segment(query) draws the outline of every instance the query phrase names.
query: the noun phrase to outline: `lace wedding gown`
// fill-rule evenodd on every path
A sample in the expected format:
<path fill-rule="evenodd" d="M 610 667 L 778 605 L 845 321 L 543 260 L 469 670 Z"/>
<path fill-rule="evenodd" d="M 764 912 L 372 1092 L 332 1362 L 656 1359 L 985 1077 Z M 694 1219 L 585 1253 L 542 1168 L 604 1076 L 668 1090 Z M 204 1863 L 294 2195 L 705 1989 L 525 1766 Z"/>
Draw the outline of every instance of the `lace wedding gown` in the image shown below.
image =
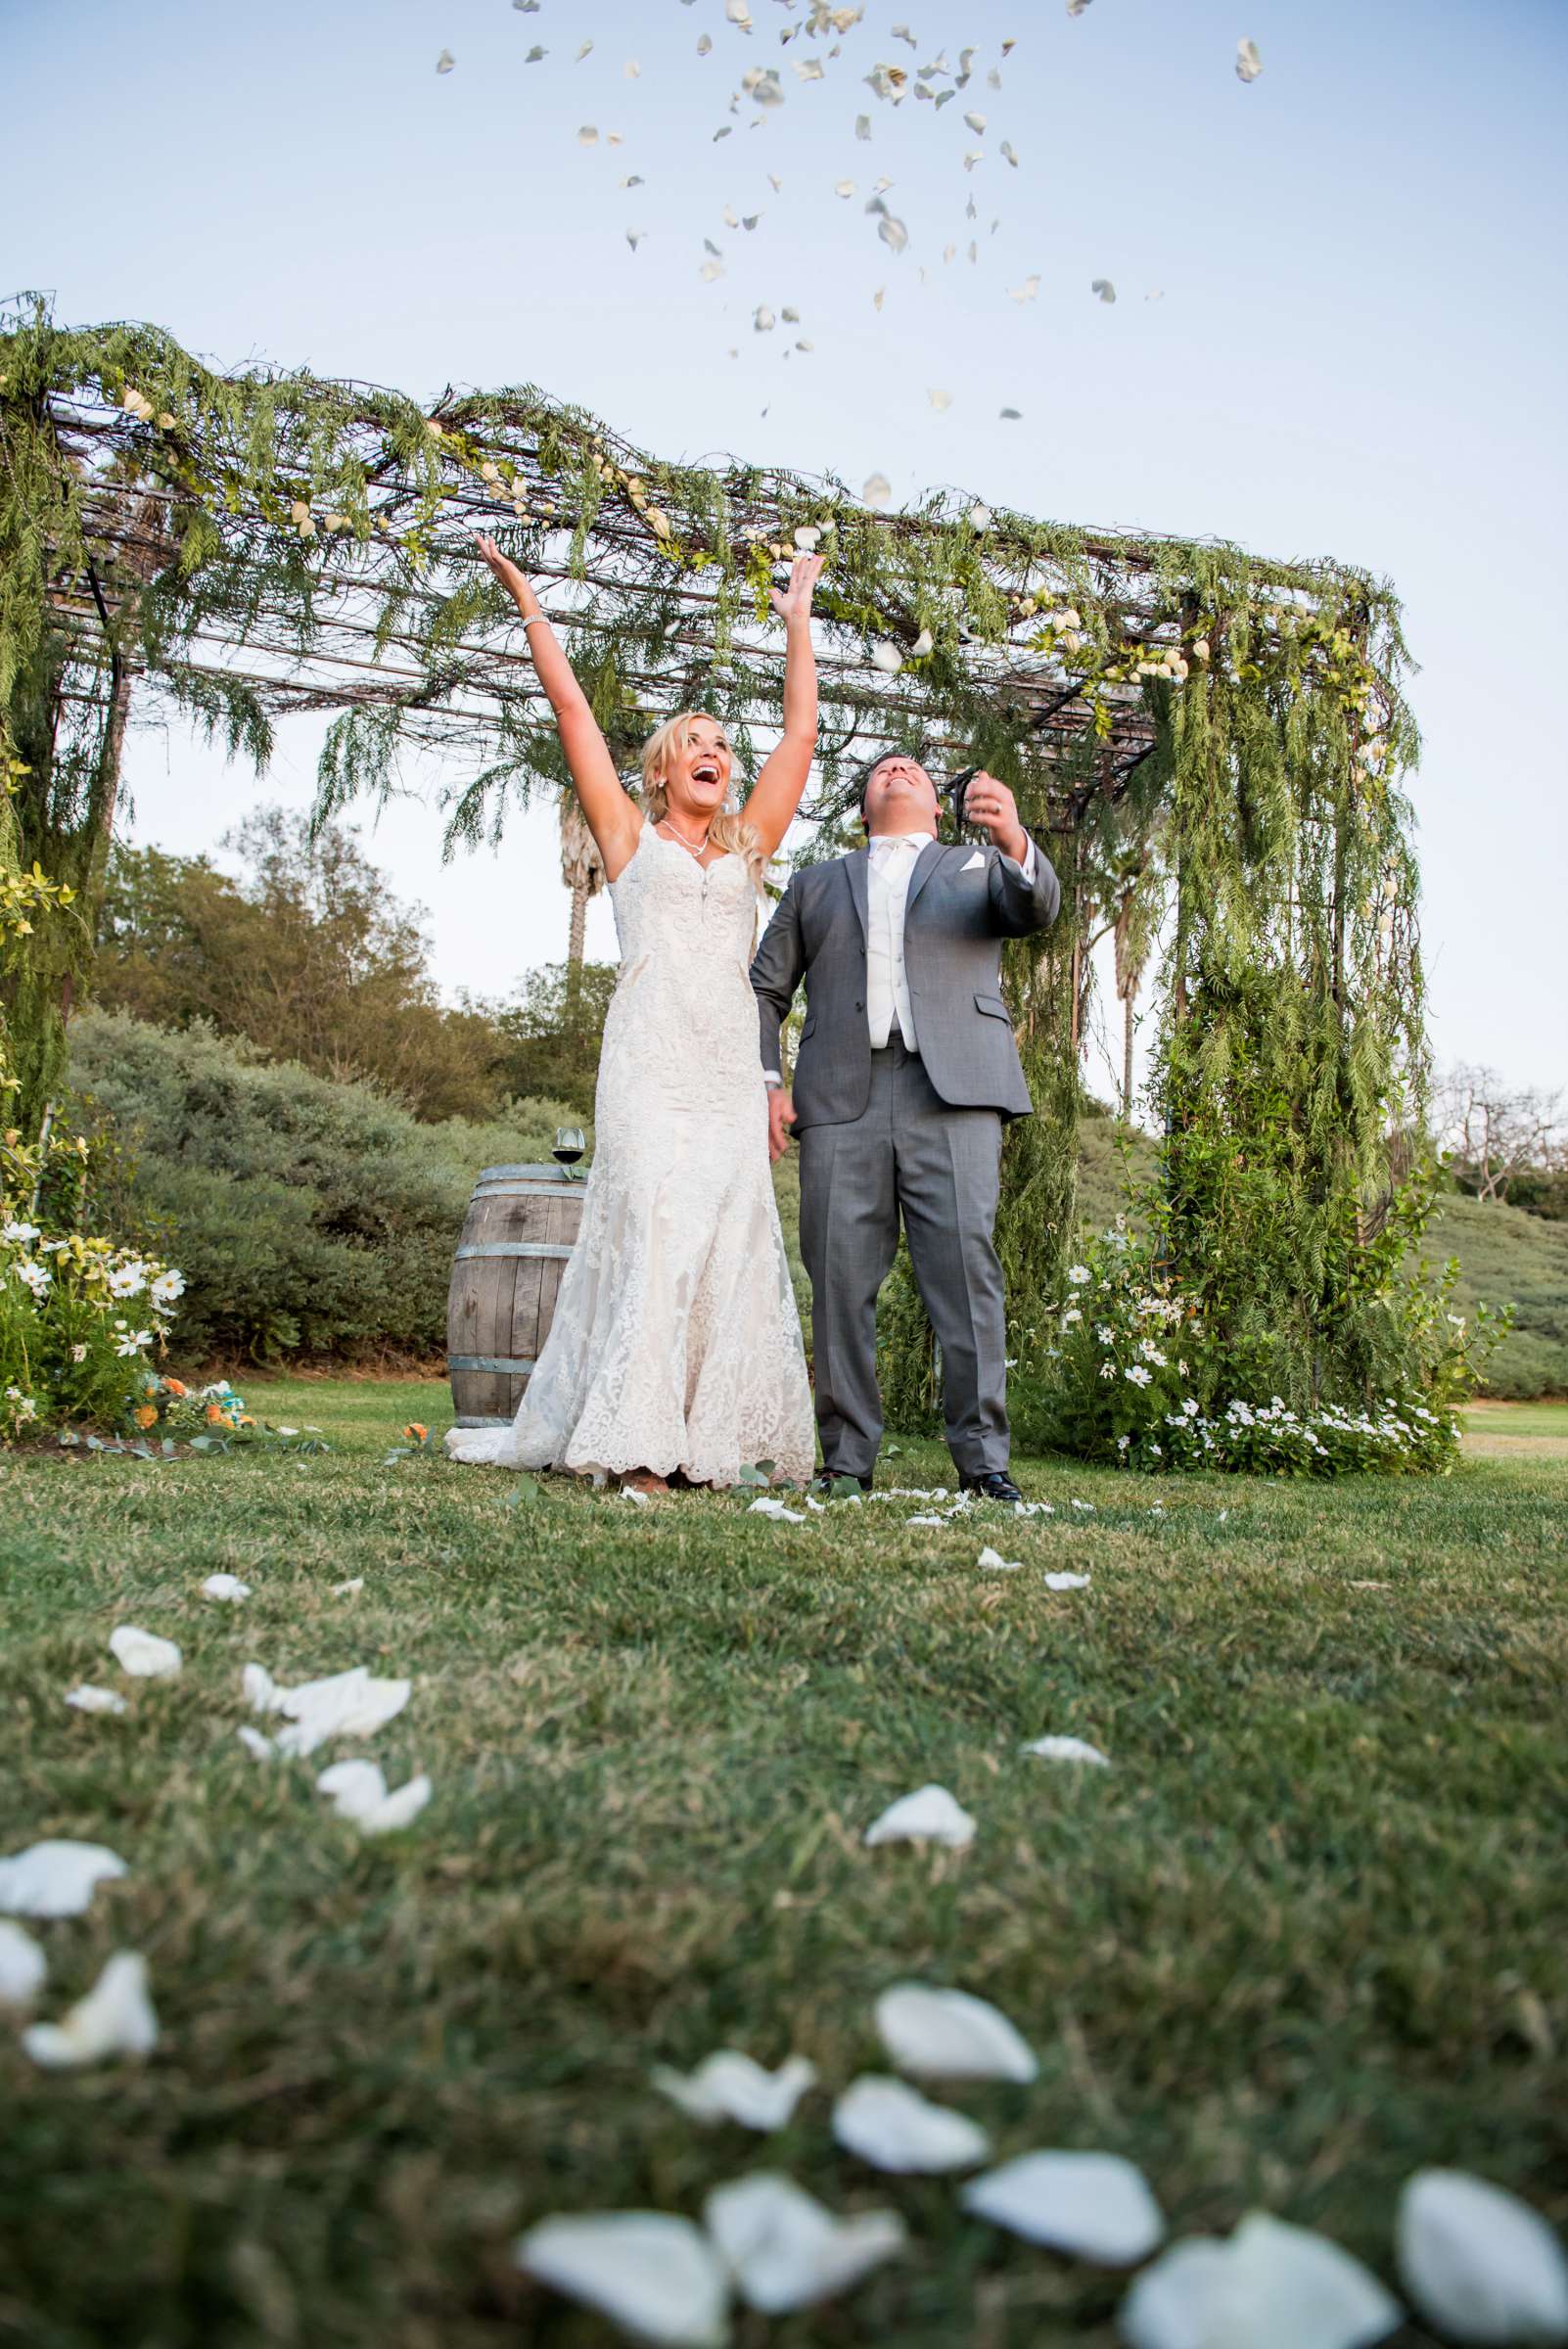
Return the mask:
<path fill-rule="evenodd" d="M 704 868 L 645 822 L 632 857 L 610 888 L 623 962 L 605 1026 L 596 1100 L 595 1157 L 584 1188 L 580 1233 L 563 1275 L 551 1329 L 510 1428 L 449 1431 L 445 1443 L 452 1458 L 526 1469 L 683 1471 L 692 1481 L 732 1485 L 743 1465 L 771 1458 L 779 1473 L 804 1482 L 814 1464 L 813 1418 L 799 1321 L 771 1185 L 756 1001 L 748 975 L 757 898 L 744 858 L 730 854 Z"/>

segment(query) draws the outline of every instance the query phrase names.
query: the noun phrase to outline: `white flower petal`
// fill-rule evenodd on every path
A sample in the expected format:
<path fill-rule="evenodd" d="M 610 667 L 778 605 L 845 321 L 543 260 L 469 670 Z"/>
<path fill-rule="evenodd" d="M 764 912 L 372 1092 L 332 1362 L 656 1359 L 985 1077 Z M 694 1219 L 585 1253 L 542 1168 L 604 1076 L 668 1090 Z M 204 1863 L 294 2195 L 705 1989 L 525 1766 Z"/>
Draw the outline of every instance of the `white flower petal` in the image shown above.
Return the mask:
<path fill-rule="evenodd" d="M 411 1681 L 376 1678 L 363 1666 L 291 1688 L 279 1687 L 262 1666 L 246 1665 L 242 1678 L 244 1691 L 254 1711 L 285 1713 L 293 1725 L 277 1735 L 278 1752 L 305 1756 L 333 1737 L 369 1735 L 402 1711 L 411 1693 Z"/>
<path fill-rule="evenodd" d="M 1396 2227 L 1396 2257 L 1401 2280 L 1420 2314 L 1443 2338 L 1466 2344 L 1568 2343 L 1568 2257 L 1551 2227 L 1521 2199 L 1478 2178 L 1453 2170 L 1429 2169 L 1414 2173 L 1401 2194 Z"/>
<path fill-rule="evenodd" d="M 332 1588 L 332 1595 L 348 1595 L 355 1594 L 364 1588 L 364 1577 L 353 1577 Z"/>
<path fill-rule="evenodd" d="M 974 529 L 982 531 L 990 528 L 993 518 L 992 511 L 981 502 L 976 501 L 968 511 L 968 519 Z"/>
<path fill-rule="evenodd" d="M 123 1694 L 88 1683 L 81 1683 L 67 1692 L 64 1702 L 84 1713 L 97 1714 L 123 1714 L 128 1710 L 127 1701 Z"/>
<path fill-rule="evenodd" d="M 807 1521 L 804 1512 L 792 1510 L 778 1497 L 771 1496 L 761 1496 L 750 1503 L 746 1513 L 759 1513 L 772 1520 L 794 1523 L 803 1523 Z"/>
<path fill-rule="evenodd" d="M 1227 2245 L 1211 2237 L 1193 2237 L 1176 2244 L 1136 2279 L 1119 2310 L 1118 2326 L 1127 2349 L 1207 2349 L 1220 2277 L 1229 2256 Z"/>
<path fill-rule="evenodd" d="M 875 640 L 870 647 L 870 657 L 873 664 L 883 673 L 891 675 L 898 673 L 903 663 L 903 657 L 899 647 L 887 640 Z"/>
<path fill-rule="evenodd" d="M 815 526 L 805 526 L 796 529 L 793 533 L 793 545 L 797 552 L 808 553 L 817 548 L 821 535 L 821 530 Z"/>
<path fill-rule="evenodd" d="M 950 392 L 943 389 L 928 389 L 928 400 L 931 406 L 939 412 L 944 412 L 951 405 L 952 395 Z"/>
<path fill-rule="evenodd" d="M 1000 2079 L 1029 2084 L 1038 2075 L 1038 2058 L 1008 2018 L 990 2003 L 966 1993 L 904 1982 L 890 1987 L 875 2003 L 876 2027 L 891 2057 L 899 2069 L 921 2077 L 954 2079 Z"/>
<path fill-rule="evenodd" d="M 1022 1561 L 1007 1561 L 992 1547 L 987 1544 L 980 1553 L 977 1562 L 978 1568 L 990 1571 L 1022 1571 Z"/>
<path fill-rule="evenodd" d="M 1263 2341 L 1272 2349 L 1368 2349 L 1400 2326 L 1402 2311 L 1392 2296 L 1365 2266 L 1323 2236 L 1259 2212 L 1243 2219 L 1226 2245 L 1224 2265 L 1217 2271 L 1204 2349 L 1255 2349 Z"/>
<path fill-rule="evenodd" d="M 436 70 L 439 74 L 449 73 L 454 68 L 455 60 L 451 52 L 443 48 L 437 61 Z"/>
<path fill-rule="evenodd" d="M 809 2306 L 850 2287 L 905 2244 L 904 2222 L 893 2211 L 870 2211 L 840 2220 L 785 2176 L 760 2172 L 716 2188 L 704 2203 L 704 2221 L 748 2305 L 763 2314 L 779 2314 Z"/>
<path fill-rule="evenodd" d="M 695 2119 L 708 2123 L 728 2119 L 755 2130 L 768 2132 L 787 2126 L 802 2096 L 816 2082 L 816 2068 L 804 2056 L 792 2055 L 773 2073 L 740 2050 L 721 2050 L 709 2056 L 689 2075 L 661 2065 L 651 2074 L 653 2085 Z"/>
<path fill-rule="evenodd" d="M 91 1992 L 69 2010 L 60 2023 L 36 2023 L 23 2034 L 23 2047 L 35 2062 L 50 2068 L 66 2068 L 100 2061 L 114 2055 L 144 2056 L 157 2045 L 158 2025 L 148 1995 L 146 1961 L 139 1954 L 120 1952 L 110 1958 Z"/>
<path fill-rule="evenodd" d="M 874 2167 L 900 2174 L 938 2174 L 972 2166 L 990 2157 L 990 2142 L 985 2132 L 966 2116 L 931 2102 L 901 2081 L 887 2076 L 866 2075 L 854 2081 L 836 2101 L 832 2117 L 833 2136 L 841 2145 Z"/>
<path fill-rule="evenodd" d="M 1046 1588 L 1053 1591 L 1063 1591 L 1088 1587 L 1090 1576 L 1064 1571 L 1047 1571 L 1042 1578 Z"/>
<path fill-rule="evenodd" d="M 1058 1734 L 1044 1736 L 1027 1744 L 1021 1749 L 1026 1753 L 1054 1762 L 1110 1768 L 1109 1758 L 1093 1744 L 1074 1736 Z"/>
<path fill-rule="evenodd" d="M 1263 69 L 1261 58 L 1255 42 L 1249 38 L 1243 38 L 1238 43 L 1235 70 L 1238 78 L 1244 83 L 1249 83 L 1258 78 Z"/>
<path fill-rule="evenodd" d="M 66 1839 L 47 1839 L 0 1862 L 0 1913 L 44 1918 L 85 1914 L 98 1881 L 126 1875 L 128 1865 L 106 1846 Z"/>
<path fill-rule="evenodd" d="M 248 1725 L 241 1725 L 236 1733 L 249 1752 L 254 1759 L 263 1760 L 276 1758 L 277 1749 L 272 1739 Z"/>
<path fill-rule="evenodd" d="M 922 627 L 911 649 L 911 658 L 924 658 L 934 650 L 934 638 L 930 629 Z"/>
<path fill-rule="evenodd" d="M 569 2297 L 599 2311 L 643 2340 L 674 2349 L 720 2349 L 727 2338 L 728 2277 L 717 2252 L 691 2220 L 659 2212 L 612 2212 L 560 2216 L 540 2222 L 518 2240 L 514 2255 L 519 2268 Z"/>
<path fill-rule="evenodd" d="M 173 1642 L 130 1625 L 116 1627 L 109 1641 L 110 1649 L 126 1673 L 133 1677 L 168 1677 L 180 1671 L 182 1659 L 180 1648 Z"/>
<path fill-rule="evenodd" d="M 1035 2242 L 1107 2266 L 1131 2266 L 1145 2257 L 1162 2241 L 1165 2221 L 1141 2173 L 1126 2159 L 1115 2154 L 1042 2151 L 1025 2154 L 971 2182 L 961 2192 L 965 2209 Z M 1270 2336 L 1260 2330 L 1253 2349 Z"/>
<path fill-rule="evenodd" d="M 201 1587 L 203 1594 L 210 1599 L 238 1603 L 252 1595 L 252 1586 L 232 1575 L 218 1572 L 207 1578 Z"/>
<path fill-rule="evenodd" d="M 23 2008 L 31 2006 L 46 1977 L 47 1961 L 42 1948 L 23 1927 L 6 1920 L 0 1920 L 0 2007 Z"/>
<path fill-rule="evenodd" d="M 1091 281 L 1091 292 L 1104 303 L 1114 303 L 1116 299 L 1116 293 L 1113 281 L 1101 278 Z"/>
<path fill-rule="evenodd" d="M 866 1830 L 863 1839 L 868 1846 L 899 1841 L 935 1841 L 955 1849 L 966 1847 L 973 1839 L 977 1823 L 945 1787 L 930 1783 L 890 1805 Z"/>
<path fill-rule="evenodd" d="M 880 239 L 896 253 L 900 253 L 907 248 L 908 236 L 907 228 L 902 220 L 885 211 L 879 219 L 878 232 Z"/>
<path fill-rule="evenodd" d="M 365 1760 L 349 1760 L 329 1767 L 316 1778 L 317 1791 L 331 1798 L 338 1812 L 368 1834 L 386 1833 L 407 1824 L 424 1808 L 432 1793 L 432 1781 L 423 1774 L 410 1778 L 396 1793 L 389 1794 L 380 1766 Z"/>

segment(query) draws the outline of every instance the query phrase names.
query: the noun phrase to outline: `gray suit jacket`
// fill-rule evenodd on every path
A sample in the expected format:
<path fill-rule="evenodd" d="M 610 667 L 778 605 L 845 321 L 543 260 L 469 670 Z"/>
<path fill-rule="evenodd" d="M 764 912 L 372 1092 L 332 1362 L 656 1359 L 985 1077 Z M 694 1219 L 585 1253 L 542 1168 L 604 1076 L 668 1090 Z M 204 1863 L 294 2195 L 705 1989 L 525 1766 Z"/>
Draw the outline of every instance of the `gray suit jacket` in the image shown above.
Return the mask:
<path fill-rule="evenodd" d="M 1033 888 L 1017 863 L 988 846 L 977 867 L 974 847 L 936 843 L 921 852 L 910 880 L 905 911 L 904 959 L 921 1058 L 937 1094 L 952 1107 L 991 1107 L 1010 1118 L 1032 1109 L 999 982 L 1001 942 L 1048 928 L 1061 901 L 1057 877 L 1037 842 Z M 757 951 L 750 976 L 759 1000 L 762 1066 L 780 1071 L 780 1028 L 804 977 L 808 1000 L 794 1079 L 795 1128 L 850 1122 L 863 1115 L 869 1095 L 872 1061 L 865 1006 L 868 850 L 795 872 Z"/>

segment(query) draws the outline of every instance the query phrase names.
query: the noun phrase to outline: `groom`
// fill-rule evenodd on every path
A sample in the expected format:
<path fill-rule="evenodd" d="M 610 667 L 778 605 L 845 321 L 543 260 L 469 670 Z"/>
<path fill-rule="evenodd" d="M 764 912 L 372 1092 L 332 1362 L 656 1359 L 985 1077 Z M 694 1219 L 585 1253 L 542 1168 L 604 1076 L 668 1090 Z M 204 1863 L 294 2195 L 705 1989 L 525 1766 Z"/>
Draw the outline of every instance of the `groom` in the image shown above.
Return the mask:
<path fill-rule="evenodd" d="M 1053 868 L 1021 827 L 1011 790 L 982 770 L 969 779 L 962 817 L 990 831 L 989 851 L 940 844 L 938 789 L 917 760 L 894 752 L 875 760 L 860 780 L 867 849 L 795 872 L 761 942 L 750 973 L 759 999 L 771 1156 L 782 1156 L 793 1124 L 801 1139 L 801 1250 L 811 1280 L 815 1401 L 826 1481 L 849 1474 L 869 1491 L 883 1424 L 875 1368 L 877 1294 L 895 1256 L 901 1214 L 917 1283 L 941 1349 L 946 1439 L 964 1490 L 1008 1502 L 1022 1497 L 1008 1474 L 1003 1280 L 992 1242 L 1003 1121 L 1032 1109 L 999 982 L 1001 941 L 1047 928 L 1061 898 Z M 781 1080 L 780 1030 L 803 977 L 807 998 L 791 1101 Z"/>

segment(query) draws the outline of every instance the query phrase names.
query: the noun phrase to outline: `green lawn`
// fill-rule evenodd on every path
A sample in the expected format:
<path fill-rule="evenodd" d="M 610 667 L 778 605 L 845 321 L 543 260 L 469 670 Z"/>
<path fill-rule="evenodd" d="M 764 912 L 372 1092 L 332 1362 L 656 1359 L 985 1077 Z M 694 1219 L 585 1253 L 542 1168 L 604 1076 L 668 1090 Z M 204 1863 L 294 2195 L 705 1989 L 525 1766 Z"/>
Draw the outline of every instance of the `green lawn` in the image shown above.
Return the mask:
<path fill-rule="evenodd" d="M 0 1854 L 52 1834 L 106 1841 L 131 1864 L 83 1920 L 46 1925 L 52 2014 L 122 1945 L 147 1954 L 163 2038 L 149 2065 L 47 2075 L 0 2042 L 0 2340 L 37 2349 L 437 2349 L 606 2343 L 607 2328 L 515 2277 L 507 2250 L 520 2226 L 551 2210 L 645 2205 L 695 2213 L 709 2186 L 756 2167 L 785 2167 L 837 2208 L 894 2203 L 911 2223 L 911 2254 L 816 2315 L 738 2326 L 738 2344 L 1112 2345 L 1119 2283 L 961 2219 L 951 2183 L 882 2178 L 833 2148 L 826 2092 L 883 2063 L 869 2008 L 888 1982 L 915 1976 L 994 1999 L 1041 2053 L 1036 2085 L 951 2092 L 1009 2153 L 1039 2144 L 1116 2149 L 1142 2163 L 1176 2230 L 1223 2229 L 1254 2203 L 1326 2230 L 1387 2274 L 1397 2186 L 1420 2162 L 1470 2166 L 1568 2222 L 1568 2001 L 1563 1857 L 1568 1812 L 1568 1456 L 1482 1457 L 1446 1482 L 1153 1484 L 1030 1460 L 1021 1481 L 1060 1514 L 999 1529 L 1020 1575 L 979 1574 L 974 1531 L 906 1527 L 899 1505 L 842 1506 L 801 1527 L 767 1523 L 731 1497 L 688 1497 L 641 1509 L 555 1485 L 518 1508 L 503 1475 L 384 1454 L 405 1418 L 447 1419 L 439 1387 L 342 1382 L 254 1389 L 268 1417 L 321 1423 L 337 1449 L 324 1457 L 0 1458 Z M 312 1792 L 313 1762 L 256 1764 L 239 1745 L 241 1666 L 254 1657 L 286 1681 L 363 1663 L 415 1677 L 411 1704 L 370 1746 L 393 1784 L 423 1766 L 437 1793 L 409 1830 L 366 1844 Z M 730 2044 L 772 2063 L 801 2049 L 824 2079 L 778 2140 L 700 2130 L 647 2087 L 648 2069 Z M 981 1822 L 967 1854 L 863 1848 L 859 1832 L 890 1800 L 930 1779 L 948 1786 Z M 181 1641 L 178 1680 L 124 1684 L 105 1643 L 123 1620 Z M 1076 1774 L 1018 1754 L 1045 1730 L 1091 1738 L 1115 1768 Z M 61 1701 L 78 1679 L 131 1688 L 127 1717 L 82 1717 Z M 889 1478 L 941 1482 L 945 1455 L 905 1445 Z M 255 1585 L 239 1610 L 197 1595 L 214 1569 Z M 1038 1568 L 1088 1570 L 1088 1589 L 1053 1596 Z"/>

